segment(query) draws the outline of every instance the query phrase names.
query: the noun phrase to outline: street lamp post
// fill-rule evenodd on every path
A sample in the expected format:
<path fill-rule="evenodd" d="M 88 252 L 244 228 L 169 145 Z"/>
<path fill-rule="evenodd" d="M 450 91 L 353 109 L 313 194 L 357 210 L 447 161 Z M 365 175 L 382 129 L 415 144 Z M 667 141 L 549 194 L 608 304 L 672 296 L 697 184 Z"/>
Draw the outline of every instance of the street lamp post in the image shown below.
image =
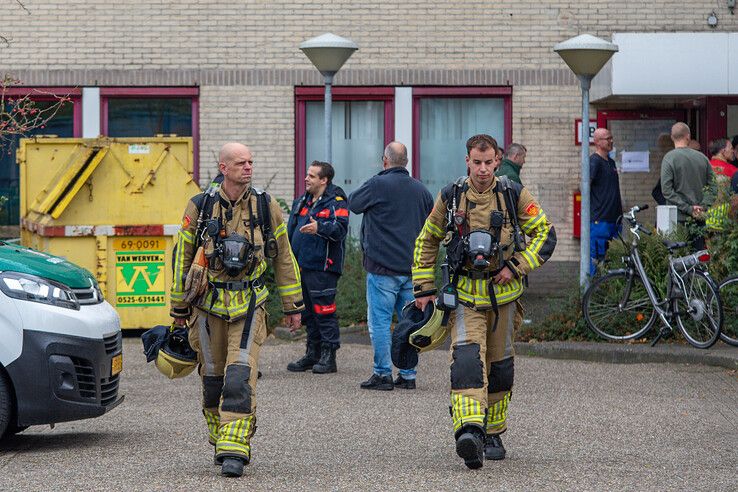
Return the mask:
<path fill-rule="evenodd" d="M 332 85 L 334 76 L 358 47 L 353 41 L 341 37 L 330 33 L 322 35 L 308 40 L 301 43 L 299 48 L 305 54 L 324 77 L 325 88 L 324 109 L 325 149 L 325 158 L 326 162 L 332 163 Z"/>
<path fill-rule="evenodd" d="M 588 34 L 583 34 L 557 44 L 554 49 L 579 79 L 582 93 L 581 158 L 581 222 L 580 261 L 580 287 L 584 289 L 588 284 L 590 265 L 590 189 L 589 148 L 589 92 L 593 78 L 618 49 L 617 45 Z"/>

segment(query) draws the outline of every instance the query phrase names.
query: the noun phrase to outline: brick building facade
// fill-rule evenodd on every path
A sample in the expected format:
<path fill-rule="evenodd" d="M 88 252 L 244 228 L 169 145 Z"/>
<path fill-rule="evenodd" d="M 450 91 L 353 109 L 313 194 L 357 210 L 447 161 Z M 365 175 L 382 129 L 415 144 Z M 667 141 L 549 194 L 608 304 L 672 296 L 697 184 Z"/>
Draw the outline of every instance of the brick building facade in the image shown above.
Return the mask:
<path fill-rule="evenodd" d="M 552 49 L 555 43 L 585 32 L 610 40 L 618 33 L 731 33 L 738 24 L 724 2 L 663 0 L 646 3 L 626 0 L 532 2 L 528 0 L 477 1 L 331 2 L 260 1 L 234 2 L 204 0 L 160 1 L 38 0 L 23 2 L 27 11 L 11 0 L 5 0 L 0 46 L 0 72 L 11 74 L 27 87 L 73 89 L 84 120 L 73 126 L 76 137 L 109 131 L 113 124 L 105 119 L 113 110 L 114 98 L 179 97 L 192 101 L 190 121 L 196 141 L 200 183 L 204 185 L 216 170 L 216 154 L 221 144 L 234 139 L 251 145 L 256 162 L 255 182 L 289 201 L 299 190 L 307 156 L 304 132 L 311 132 L 310 121 L 300 120 L 304 88 L 320 87 L 323 80 L 298 48 L 300 42 L 328 31 L 351 39 L 360 46 L 336 77 L 335 88 L 346 88 L 346 100 L 361 101 L 363 92 L 381 93 L 386 108 L 383 141 L 395 137 L 412 146 L 414 173 L 423 179 L 429 155 L 418 156 L 426 122 L 415 114 L 426 90 L 426 97 L 500 99 L 502 130 L 495 136 L 505 144 L 518 141 L 528 147 L 528 159 L 521 175 L 524 182 L 540 200 L 558 229 L 559 244 L 548 271 L 551 277 L 573 276 L 578 264 L 579 242 L 573 235 L 573 193 L 578 189 L 580 148 L 574 144 L 574 122 L 580 113 L 580 90 L 575 78 Z M 614 86 L 593 101 L 592 116 L 616 132 L 616 146 L 626 150 L 634 142 L 647 146 L 638 125 L 650 125 L 650 133 L 663 131 L 676 118 L 692 124 L 704 147 L 710 137 L 708 102 L 702 93 L 662 94 L 657 90 L 643 94 L 618 93 Z M 652 147 L 650 172 L 622 175 L 621 184 L 626 205 L 650 200 L 650 191 L 657 180 L 660 156 Z M 446 174 L 435 177 L 449 181 L 464 172 L 463 151 L 459 160 L 447 163 Z M 714 11 L 719 21 L 717 27 L 709 27 L 705 18 Z M 346 170 L 354 164 L 337 162 Z"/>

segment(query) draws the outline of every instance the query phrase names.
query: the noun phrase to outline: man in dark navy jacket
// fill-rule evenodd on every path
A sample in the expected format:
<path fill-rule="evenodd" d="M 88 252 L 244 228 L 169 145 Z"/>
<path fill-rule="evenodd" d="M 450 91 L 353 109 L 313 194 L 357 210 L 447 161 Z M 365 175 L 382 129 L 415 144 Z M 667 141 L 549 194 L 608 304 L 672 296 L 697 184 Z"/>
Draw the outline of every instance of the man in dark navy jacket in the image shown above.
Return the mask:
<path fill-rule="evenodd" d="M 614 160 L 608 156 L 613 147 L 613 138 L 611 132 L 604 128 L 596 128 L 593 137 L 596 151 L 590 157 L 590 221 L 590 275 L 595 276 L 597 264 L 605 258 L 609 241 L 619 233 L 620 227 L 617 222 L 618 218 L 622 213 L 622 201 L 619 184 L 619 176 Z"/>
<path fill-rule="evenodd" d="M 299 373 L 311 369 L 313 373 L 332 373 L 337 371 L 336 352 L 340 346 L 339 331 L 335 300 L 337 284 L 342 270 L 349 215 L 346 196 L 342 189 L 332 184 L 334 169 L 328 162 L 313 161 L 308 169 L 306 179 L 306 193 L 294 201 L 288 224 L 288 234 L 293 252 L 301 271 L 303 297 L 306 307 L 302 314 L 302 321 L 307 327 L 307 343 L 306 354 L 298 360 L 289 364 L 287 370 Z"/>
<path fill-rule="evenodd" d="M 401 142 L 391 142 L 385 149 L 383 156 L 383 171 L 369 179 L 349 196 L 350 211 L 358 214 L 363 213 L 361 232 L 361 242 L 363 254 L 363 265 L 367 273 L 368 327 L 374 350 L 374 364 L 373 373 L 369 380 L 360 384 L 362 389 L 391 390 L 395 387 L 406 389 L 415 389 L 416 369 L 400 370 L 396 381 L 392 381 L 392 365 L 390 353 L 391 341 L 390 327 L 393 311 L 399 316 L 403 307 L 414 299 L 411 271 L 415 240 L 433 206 L 433 198 L 423 184 L 410 176 L 406 168 L 408 160 L 406 147 Z"/>

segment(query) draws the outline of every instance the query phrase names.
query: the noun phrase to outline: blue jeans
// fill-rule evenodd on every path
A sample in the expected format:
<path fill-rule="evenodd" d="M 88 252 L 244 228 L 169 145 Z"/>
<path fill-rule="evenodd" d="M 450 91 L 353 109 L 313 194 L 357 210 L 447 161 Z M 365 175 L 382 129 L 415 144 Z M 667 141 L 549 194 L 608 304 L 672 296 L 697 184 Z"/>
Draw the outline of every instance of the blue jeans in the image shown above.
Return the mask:
<path fill-rule="evenodd" d="M 608 242 L 620 232 L 621 228 L 615 223 L 599 221 L 592 221 L 590 225 L 590 275 L 594 276 L 596 272 L 596 263 L 604 259 L 608 248 Z"/>
<path fill-rule="evenodd" d="M 374 374 L 381 376 L 392 376 L 391 343 L 392 337 L 390 329 L 393 311 L 397 313 L 399 319 L 403 307 L 408 303 L 414 300 L 412 280 L 412 276 L 390 276 L 367 273 L 366 296 L 368 308 L 368 327 L 374 351 Z M 416 368 L 406 370 L 399 370 L 400 374 L 405 380 L 416 379 Z"/>

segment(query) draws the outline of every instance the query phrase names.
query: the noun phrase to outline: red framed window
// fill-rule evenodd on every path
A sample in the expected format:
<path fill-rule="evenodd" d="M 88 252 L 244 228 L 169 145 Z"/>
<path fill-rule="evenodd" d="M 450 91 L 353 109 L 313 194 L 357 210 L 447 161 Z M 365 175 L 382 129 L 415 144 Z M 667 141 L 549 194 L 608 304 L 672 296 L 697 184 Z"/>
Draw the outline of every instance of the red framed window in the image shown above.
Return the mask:
<path fill-rule="evenodd" d="M 160 134 L 167 135 L 172 134 L 193 137 L 193 149 L 194 177 L 196 181 L 199 176 L 199 89 L 194 87 L 152 88 L 116 87 L 116 88 L 100 88 L 101 104 L 101 131 L 103 135 L 114 137 L 152 137 Z"/>
<path fill-rule="evenodd" d="M 348 194 L 359 186 L 367 179 L 381 170 L 381 158 L 384 148 L 394 137 L 394 87 L 332 87 L 332 142 L 333 164 L 336 175 L 333 182 Z M 305 192 L 304 181 L 308 164 L 315 160 L 324 161 L 324 124 L 323 117 L 324 87 L 295 87 L 295 197 Z"/>
<path fill-rule="evenodd" d="M 61 137 L 81 137 L 82 130 L 81 89 L 69 87 L 7 87 L 2 91 L 7 105 L 7 99 L 15 99 L 27 97 L 35 103 L 35 108 L 41 110 L 52 107 L 63 97 L 69 98 L 68 102 L 64 103 L 48 122 L 27 132 L 25 136 L 44 135 L 55 135 Z M 20 136 L 14 136 L 9 139 L 0 143 L 0 196 L 4 196 L 8 199 L 0 213 L 0 225 L 19 225 L 19 169 L 16 163 L 16 153 Z"/>
<path fill-rule="evenodd" d="M 440 188 L 465 172 L 466 139 L 475 134 L 482 133 L 491 134 L 504 148 L 512 142 L 512 87 L 419 87 L 413 89 L 413 175 L 422 181 L 435 196 Z"/>

